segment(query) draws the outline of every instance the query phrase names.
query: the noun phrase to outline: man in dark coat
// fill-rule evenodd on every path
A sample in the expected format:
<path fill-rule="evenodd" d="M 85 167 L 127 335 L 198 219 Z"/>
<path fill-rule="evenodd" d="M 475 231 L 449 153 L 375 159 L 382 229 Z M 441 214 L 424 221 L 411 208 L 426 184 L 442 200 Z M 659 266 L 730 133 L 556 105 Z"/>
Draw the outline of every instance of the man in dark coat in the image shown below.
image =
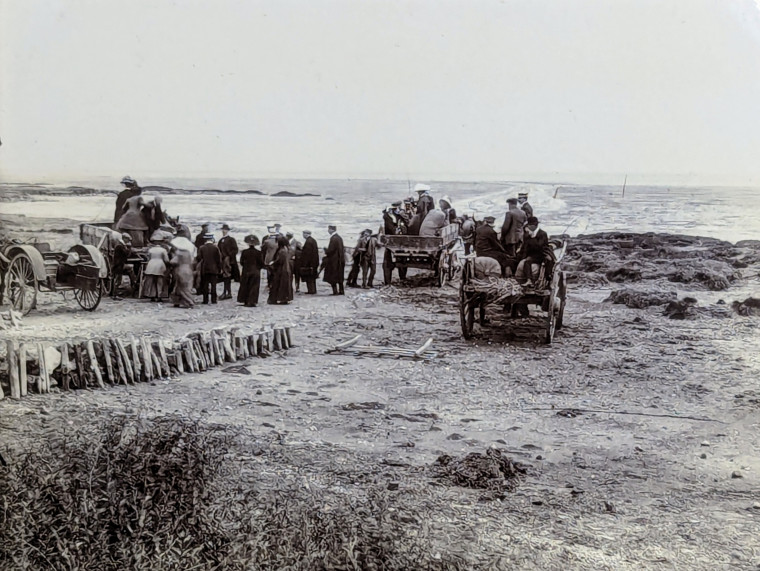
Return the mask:
<path fill-rule="evenodd" d="M 277 228 L 279 224 L 274 224 L 267 226 L 268 235 L 263 240 L 261 249 L 265 265 L 267 269 L 267 280 L 268 286 L 271 286 L 272 276 L 272 270 L 271 266 L 276 252 L 278 248 L 277 243 L 277 239 L 279 235 Z"/>
<path fill-rule="evenodd" d="M 240 282 L 240 274 L 237 261 L 238 247 L 236 240 L 229 234 L 230 226 L 225 223 L 222 227 L 223 237 L 218 241 L 218 246 L 221 256 L 222 262 L 223 292 L 219 299 L 224 300 L 232 298 L 231 289 L 231 281 Z"/>
<path fill-rule="evenodd" d="M 294 236 L 293 232 L 286 232 L 285 236 L 288 240 L 292 256 L 292 271 L 295 287 L 295 292 L 299 292 L 301 279 L 300 272 L 300 259 L 302 251 L 302 245 Z"/>
<path fill-rule="evenodd" d="M 539 266 L 543 263 L 545 264 L 545 276 L 548 278 L 551 274 L 554 264 L 554 254 L 549 244 L 549 239 L 547 233 L 539 227 L 539 220 L 535 217 L 528 218 L 525 234 L 523 252 L 524 256 L 517 267 L 515 278 L 521 283 L 532 285 L 532 280 L 538 275 L 534 265 Z"/>
<path fill-rule="evenodd" d="M 501 231 L 501 242 L 507 254 L 512 258 L 516 257 L 517 252 L 519 245 L 522 240 L 523 230 L 527 217 L 523 211 L 518 206 L 518 200 L 510 197 L 507 201 L 509 208 L 505 215 L 505 219 Z"/>
<path fill-rule="evenodd" d="M 376 253 L 378 242 L 376 235 L 373 235 L 371 229 L 364 230 L 368 237 L 365 251 L 360 260 L 362 272 L 362 288 L 372 288 L 376 269 L 377 258 Z"/>
<path fill-rule="evenodd" d="M 491 216 L 484 217 L 484 223 L 475 230 L 475 248 L 476 256 L 481 257 L 488 257 L 497 260 L 501 267 L 503 276 L 511 275 L 511 267 L 514 259 L 508 256 L 503 246 L 499 241 L 496 233 L 494 229 L 495 218 Z M 509 274 L 506 268 L 510 268 Z"/>
<path fill-rule="evenodd" d="M 420 216 L 420 220 L 424 220 L 424 219 L 429 211 L 435 209 L 435 201 L 429 193 L 430 187 L 424 184 L 417 184 L 414 189 L 418 194 L 418 198 L 416 208 L 416 214 Z"/>
<path fill-rule="evenodd" d="M 371 234 L 371 230 L 364 230 L 360 235 L 352 253 L 352 266 L 347 278 L 346 287 L 359 288 L 357 281 L 361 267 L 362 256 L 366 251 L 367 242 Z"/>
<path fill-rule="evenodd" d="M 534 212 L 532 206 L 528 202 L 528 193 L 522 192 L 524 193 L 518 193 L 518 203 L 520 207 L 525 213 L 527 218 L 530 218 L 534 216 Z"/>
<path fill-rule="evenodd" d="M 206 234 L 204 237 L 204 244 L 198 249 L 197 260 L 201 266 L 201 282 L 200 286 L 203 297 L 203 304 L 209 304 L 209 289 L 212 304 L 217 304 L 217 289 L 218 277 L 221 272 L 222 262 L 221 255 L 219 249 L 214 242 L 214 238 L 212 234 Z"/>
<path fill-rule="evenodd" d="M 124 208 L 128 199 L 134 196 L 140 195 L 142 193 L 142 189 L 133 178 L 128 175 L 121 180 L 121 184 L 125 186 L 125 189 L 120 192 L 117 196 L 114 218 L 114 226 L 119 220 L 124 212 Z"/>
<path fill-rule="evenodd" d="M 337 228 L 333 225 L 328 225 L 328 232 L 331 236 L 322 261 L 322 266 L 324 270 L 324 275 L 323 280 L 331 285 L 333 291 L 332 295 L 344 295 L 345 250 L 342 238 L 337 233 Z"/>
<path fill-rule="evenodd" d="M 203 223 L 201 229 L 201 230 L 196 236 L 194 240 L 194 244 L 198 250 L 205 242 L 205 237 L 208 233 L 209 227 L 209 223 Z"/>
<path fill-rule="evenodd" d="M 277 238 L 278 248 L 272 261 L 272 280 L 267 303 L 270 304 L 288 304 L 293 298 L 293 289 L 292 266 L 293 268 L 292 254 L 289 242 L 285 235 L 279 234 Z"/>
<path fill-rule="evenodd" d="M 301 279 L 305 282 L 307 289 L 307 294 L 317 294 L 316 283 L 316 279 L 319 269 L 319 256 L 318 245 L 312 234 L 308 229 L 303 231 L 304 242 L 299 260 L 300 264 L 299 272 Z"/>

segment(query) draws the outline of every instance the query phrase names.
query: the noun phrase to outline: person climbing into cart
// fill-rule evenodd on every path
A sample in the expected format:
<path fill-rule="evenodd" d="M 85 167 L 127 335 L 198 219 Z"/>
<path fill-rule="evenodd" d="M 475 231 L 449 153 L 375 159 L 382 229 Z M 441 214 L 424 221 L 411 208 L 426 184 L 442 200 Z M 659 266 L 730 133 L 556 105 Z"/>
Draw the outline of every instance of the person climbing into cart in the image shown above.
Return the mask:
<path fill-rule="evenodd" d="M 494 231 L 495 219 L 493 216 L 486 216 L 483 223 L 475 232 L 475 241 L 474 241 L 476 256 L 481 257 L 487 257 L 496 260 L 500 265 L 503 277 L 508 277 L 512 275 L 511 267 L 514 259 L 508 255 L 504 247 L 499 241 L 495 229 Z"/>
<path fill-rule="evenodd" d="M 129 199 L 142 193 L 142 189 L 134 179 L 131 176 L 127 175 L 122 178 L 121 183 L 126 188 L 117 195 L 114 217 L 114 225 L 117 224 L 124 213 L 124 209 L 125 205 Z"/>

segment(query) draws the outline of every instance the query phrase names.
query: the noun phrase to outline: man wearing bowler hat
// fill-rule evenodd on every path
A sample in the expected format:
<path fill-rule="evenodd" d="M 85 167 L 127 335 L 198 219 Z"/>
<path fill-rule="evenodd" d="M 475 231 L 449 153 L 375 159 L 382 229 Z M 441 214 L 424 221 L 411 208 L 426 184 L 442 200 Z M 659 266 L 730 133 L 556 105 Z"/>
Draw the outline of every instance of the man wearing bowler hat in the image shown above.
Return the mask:
<path fill-rule="evenodd" d="M 222 268 L 223 292 L 219 299 L 224 300 L 232 298 L 231 289 L 231 281 L 240 282 L 240 274 L 237 261 L 238 247 L 236 240 L 229 235 L 230 227 L 225 222 L 222 226 L 222 237 L 217 244 L 222 258 Z"/>

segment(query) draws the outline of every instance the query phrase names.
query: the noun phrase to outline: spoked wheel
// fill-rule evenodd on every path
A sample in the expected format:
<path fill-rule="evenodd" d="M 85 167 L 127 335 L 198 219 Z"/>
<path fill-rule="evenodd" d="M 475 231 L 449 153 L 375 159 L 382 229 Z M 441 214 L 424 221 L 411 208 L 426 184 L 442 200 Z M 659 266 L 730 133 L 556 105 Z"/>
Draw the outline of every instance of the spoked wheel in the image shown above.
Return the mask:
<path fill-rule="evenodd" d="M 472 338 L 473 334 L 475 318 L 475 306 L 473 296 L 465 292 L 464 295 L 460 300 L 460 320 L 464 339 L 468 339 Z"/>
<path fill-rule="evenodd" d="M 559 309 L 556 320 L 556 329 L 561 329 L 563 325 L 563 319 L 566 301 L 567 291 L 566 277 L 564 272 L 560 273 L 559 295 Z"/>
<path fill-rule="evenodd" d="M 551 293 L 548 301 L 545 342 L 547 344 L 551 344 L 556 330 L 557 316 L 558 313 L 556 305 L 557 301 L 558 285 L 553 279 L 551 286 Z"/>
<path fill-rule="evenodd" d="M 114 285 L 114 280 L 111 267 L 111 264 L 107 257 L 104 257 L 105 265 L 106 263 L 107 273 L 106 277 L 100 278 L 100 286 L 102 291 L 102 295 L 111 295 L 113 292 Z"/>
<path fill-rule="evenodd" d="M 31 261 L 25 254 L 19 254 L 11 260 L 6 280 L 7 282 L 7 294 L 13 309 L 27 315 L 32 309 L 36 307 L 37 291 L 37 280 L 35 276 Z"/>
<path fill-rule="evenodd" d="M 84 310 L 91 311 L 95 310 L 98 306 L 102 297 L 102 288 L 100 283 L 92 290 L 80 289 L 74 289 L 73 293 L 75 298 L 78 303 Z"/>
<path fill-rule="evenodd" d="M 440 253 L 437 264 L 437 282 L 439 287 L 444 287 L 448 281 L 448 275 L 447 254 L 445 250 Z"/>

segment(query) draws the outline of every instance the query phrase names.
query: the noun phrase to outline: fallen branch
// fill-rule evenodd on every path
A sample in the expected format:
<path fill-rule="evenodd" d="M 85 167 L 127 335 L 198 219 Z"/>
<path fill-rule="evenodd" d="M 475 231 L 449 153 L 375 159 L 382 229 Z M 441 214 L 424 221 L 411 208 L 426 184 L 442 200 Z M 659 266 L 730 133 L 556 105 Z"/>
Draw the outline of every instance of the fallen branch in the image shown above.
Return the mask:
<path fill-rule="evenodd" d="M 646 413 L 642 412 L 622 411 L 577 408 L 573 407 L 571 410 L 584 413 L 620 414 L 625 415 L 629 415 L 670 418 L 684 419 L 707 422 L 713 422 L 725 424 L 725 422 L 714 419 L 697 417 L 686 415 L 668 414 Z M 551 407 L 533 407 L 529 408 L 523 408 L 522 411 L 561 411 L 562 409 Z"/>

